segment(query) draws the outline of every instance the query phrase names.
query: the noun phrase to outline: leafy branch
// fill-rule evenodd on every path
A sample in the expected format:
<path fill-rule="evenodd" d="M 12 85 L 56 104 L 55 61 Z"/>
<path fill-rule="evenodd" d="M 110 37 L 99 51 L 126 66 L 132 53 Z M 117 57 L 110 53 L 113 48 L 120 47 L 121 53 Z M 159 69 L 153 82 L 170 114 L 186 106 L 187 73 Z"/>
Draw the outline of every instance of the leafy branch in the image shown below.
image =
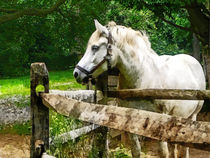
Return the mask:
<path fill-rule="evenodd" d="M 159 18 L 163 21 L 177 28 L 187 31 L 191 31 L 193 30 L 189 27 L 184 27 L 176 24 L 168 20 L 167 20 L 164 18 L 160 16 L 157 17 Z"/>
<path fill-rule="evenodd" d="M 33 8 L 20 10 L 18 9 L 10 9 L 0 8 L 0 12 L 4 13 L 8 13 L 5 15 L 0 16 L 0 24 L 2 24 L 9 21 L 17 19 L 24 16 L 45 16 L 55 11 L 57 11 L 57 10 L 61 5 L 65 3 L 66 0 L 58 0 L 51 8 L 43 9 L 37 9 Z"/>

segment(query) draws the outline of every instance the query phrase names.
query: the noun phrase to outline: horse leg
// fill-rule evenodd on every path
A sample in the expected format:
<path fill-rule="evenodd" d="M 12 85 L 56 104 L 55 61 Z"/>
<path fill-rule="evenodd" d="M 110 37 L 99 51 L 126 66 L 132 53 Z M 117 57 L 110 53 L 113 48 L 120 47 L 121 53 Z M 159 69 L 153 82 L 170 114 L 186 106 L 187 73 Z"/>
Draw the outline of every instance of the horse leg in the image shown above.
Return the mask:
<path fill-rule="evenodd" d="M 189 154 L 189 147 L 186 147 L 185 150 L 185 158 L 189 158 L 190 157 Z M 190 118 L 191 120 L 196 121 L 197 117 L 197 114 L 193 114 Z"/>
<path fill-rule="evenodd" d="M 195 111 L 194 112 L 189 118 L 190 119 L 194 121 L 198 120 L 197 119 L 197 115 L 200 111 L 203 105 L 204 101 L 200 101 L 199 100 L 198 105 Z M 185 158 L 189 158 L 189 147 L 186 147 L 185 152 L 186 150 L 185 157 Z"/>
<path fill-rule="evenodd" d="M 189 147 L 186 147 L 186 153 L 185 158 L 189 158 Z"/>
<path fill-rule="evenodd" d="M 160 157 L 163 158 L 169 158 L 169 153 L 168 146 L 167 142 L 161 141 L 160 144 Z"/>
<path fill-rule="evenodd" d="M 173 149 L 174 154 L 174 158 L 178 158 L 178 145 L 176 144 L 174 144 L 174 151 Z"/>
<path fill-rule="evenodd" d="M 111 157 L 110 156 L 109 150 L 110 151 L 109 149 L 110 137 L 110 130 L 108 127 L 108 130 L 106 134 L 106 139 L 105 152 L 105 157 L 107 158 Z"/>
<path fill-rule="evenodd" d="M 129 136 L 131 143 L 131 149 L 132 157 L 135 158 L 140 158 L 141 148 L 140 143 L 138 137 L 138 135 L 134 134 L 130 134 L 129 132 Z"/>
<path fill-rule="evenodd" d="M 178 145 L 176 144 L 172 144 L 168 143 L 168 147 L 170 152 L 169 153 L 169 157 L 172 158 L 178 158 L 179 156 L 178 149 Z"/>

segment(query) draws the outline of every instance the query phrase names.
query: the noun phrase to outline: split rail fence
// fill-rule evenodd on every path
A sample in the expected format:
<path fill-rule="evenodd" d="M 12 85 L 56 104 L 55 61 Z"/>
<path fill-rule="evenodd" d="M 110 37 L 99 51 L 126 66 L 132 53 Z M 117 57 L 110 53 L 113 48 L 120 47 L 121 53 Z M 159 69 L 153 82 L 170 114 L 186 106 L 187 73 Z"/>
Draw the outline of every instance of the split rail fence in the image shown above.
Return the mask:
<path fill-rule="evenodd" d="M 109 97 L 125 99 L 164 99 L 199 100 L 210 100 L 210 90 L 166 90 L 150 89 L 140 90 L 136 89 L 116 90 L 108 90 L 108 74 L 98 78 L 97 86 L 95 87 L 103 93 L 103 101 L 99 102 L 89 101 L 90 103 L 67 98 L 69 92 L 59 91 L 49 93 L 49 78 L 47 69 L 44 63 L 33 63 L 31 66 L 31 110 L 32 126 L 31 149 L 31 158 L 39 157 L 36 151 L 36 141 L 41 140 L 44 142 L 45 148 L 49 148 L 49 109 L 52 109 L 62 115 L 75 118 L 80 120 L 98 125 L 100 125 L 101 133 L 106 132 L 108 127 L 109 128 L 115 129 L 159 140 L 180 144 L 186 146 L 210 151 L 210 122 L 193 121 L 188 119 L 157 113 L 130 108 L 102 105 L 107 103 L 107 98 Z M 45 89 L 43 93 L 37 93 L 35 88 L 39 85 L 43 85 Z M 103 134 L 99 141 L 98 139 L 98 144 L 102 145 L 102 150 L 106 143 L 101 144 L 106 138 Z M 97 100 L 94 96 L 92 100 Z"/>

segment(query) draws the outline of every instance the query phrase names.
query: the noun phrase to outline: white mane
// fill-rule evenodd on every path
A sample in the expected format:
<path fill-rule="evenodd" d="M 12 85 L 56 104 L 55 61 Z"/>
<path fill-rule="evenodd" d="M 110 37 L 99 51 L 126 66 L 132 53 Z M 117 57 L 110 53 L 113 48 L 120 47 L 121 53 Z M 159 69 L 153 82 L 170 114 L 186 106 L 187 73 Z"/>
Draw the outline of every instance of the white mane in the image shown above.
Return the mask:
<path fill-rule="evenodd" d="M 147 36 L 146 31 L 138 31 L 131 29 L 133 28 L 128 28 L 124 26 L 118 25 L 115 24 L 117 23 L 110 21 L 107 26 L 111 33 L 115 41 L 115 39 L 117 39 L 117 43 L 119 48 L 122 48 L 123 45 L 127 44 L 135 48 L 136 47 L 142 47 L 146 46 L 150 53 L 155 54 L 156 54 L 154 50 L 151 47 L 151 43 L 150 43 L 148 35 Z M 142 39 L 143 41 L 143 46 L 142 43 Z"/>

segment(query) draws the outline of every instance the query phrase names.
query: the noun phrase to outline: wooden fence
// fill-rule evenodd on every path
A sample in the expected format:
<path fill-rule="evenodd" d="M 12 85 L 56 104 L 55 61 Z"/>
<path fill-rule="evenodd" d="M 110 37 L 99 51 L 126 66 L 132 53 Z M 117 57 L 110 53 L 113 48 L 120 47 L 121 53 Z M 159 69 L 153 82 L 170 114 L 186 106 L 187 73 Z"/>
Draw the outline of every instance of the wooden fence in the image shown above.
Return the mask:
<path fill-rule="evenodd" d="M 99 78 L 96 87 L 98 89 L 103 91 L 103 101 L 99 104 L 89 103 L 72 99 L 56 94 L 49 93 L 49 86 L 48 73 L 44 63 L 35 63 L 31 65 L 31 104 L 32 126 L 31 149 L 31 158 L 39 157 L 36 152 L 36 141 L 41 140 L 44 142 L 45 148 L 49 148 L 49 108 L 55 110 L 56 112 L 65 116 L 73 117 L 83 121 L 103 126 L 99 132 L 104 133 L 108 130 L 106 127 L 124 131 L 151 138 L 180 144 L 185 146 L 197 148 L 204 150 L 210 150 L 210 122 L 193 121 L 188 119 L 146 111 L 122 107 L 102 105 L 107 103 L 107 97 L 117 97 L 123 99 L 137 99 L 141 98 L 146 99 L 173 99 L 196 100 L 210 99 L 210 91 L 180 90 L 125 90 L 115 91 L 117 90 L 108 91 L 107 87 L 108 83 L 108 79 L 107 75 Z M 36 87 L 40 84 L 45 87 L 44 93 L 36 93 Z M 105 145 L 105 137 L 102 137 L 98 144 L 102 145 L 101 148 L 103 149 Z M 64 91 L 63 90 L 62 94 L 69 93 Z"/>

